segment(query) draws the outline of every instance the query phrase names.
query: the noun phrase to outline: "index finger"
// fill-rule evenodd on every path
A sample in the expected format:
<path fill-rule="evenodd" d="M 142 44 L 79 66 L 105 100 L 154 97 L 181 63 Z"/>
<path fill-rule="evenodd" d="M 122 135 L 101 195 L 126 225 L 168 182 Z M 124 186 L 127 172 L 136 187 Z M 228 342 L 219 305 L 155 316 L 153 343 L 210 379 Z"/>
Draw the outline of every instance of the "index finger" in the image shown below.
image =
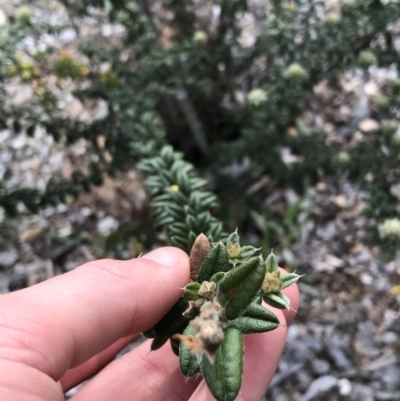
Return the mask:
<path fill-rule="evenodd" d="M 0 300 L 1 313 L 0 318 L 0 358 L 15 360 L 33 367 L 58 380 L 69 368 L 79 365 L 123 337 L 140 332 L 152 326 L 169 310 L 182 294 L 182 289 L 189 280 L 189 263 L 187 254 L 176 248 L 161 248 L 138 259 L 126 261 L 102 260 L 88 263 L 65 275 L 56 277 L 33 287 L 2 296 Z"/>

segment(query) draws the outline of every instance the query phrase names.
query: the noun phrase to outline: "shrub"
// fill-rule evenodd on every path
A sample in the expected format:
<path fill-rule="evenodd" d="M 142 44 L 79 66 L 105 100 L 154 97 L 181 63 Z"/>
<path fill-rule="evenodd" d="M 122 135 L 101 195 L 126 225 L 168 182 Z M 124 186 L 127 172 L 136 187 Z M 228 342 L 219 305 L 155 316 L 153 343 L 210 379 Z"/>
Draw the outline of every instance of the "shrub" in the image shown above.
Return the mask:
<path fill-rule="evenodd" d="M 344 1 L 338 9 L 328 9 L 319 1 L 284 1 L 272 0 L 258 7 L 242 0 L 209 4 L 176 0 L 162 3 L 161 10 L 152 9 L 148 3 L 128 0 L 104 2 L 93 0 L 81 2 L 70 0 L 64 3 L 72 21 L 84 21 L 88 16 L 114 24 L 120 28 L 120 38 L 109 43 L 86 37 L 80 41 L 79 53 L 71 54 L 50 48 L 29 57 L 23 38 L 49 33 L 56 34 L 69 24 L 67 20 L 56 25 L 41 21 L 36 13 L 18 8 L 8 24 L 1 28 L 2 76 L 1 123 L 16 130 L 23 129 L 30 135 L 38 124 L 57 140 L 69 145 L 82 138 L 89 142 L 91 152 L 96 155 L 86 170 L 76 170 L 69 180 L 51 180 L 45 190 L 9 188 L 4 181 L 0 194 L 0 204 L 10 213 L 14 213 L 19 200 L 32 210 L 100 184 L 104 174 L 113 174 L 146 157 L 154 155 L 167 143 L 184 152 L 185 156 L 198 167 L 213 173 L 215 190 L 219 192 L 228 178 L 219 173 L 234 163 L 250 160 L 247 177 L 255 173 L 269 176 L 278 185 L 290 185 L 301 191 L 305 183 L 316 182 L 321 175 L 344 171 L 344 152 L 326 145 L 324 134 L 299 125 L 299 117 L 309 106 L 309 99 L 315 85 L 324 79 L 334 82 L 341 72 L 358 67 L 366 69 L 374 62 L 383 67 L 399 62 L 394 43 L 398 35 L 392 27 L 400 9 L 398 2 L 373 0 Z M 107 116 L 92 122 L 74 121 L 61 116 L 57 99 L 45 79 L 48 74 L 57 75 L 60 85 L 66 80 L 72 80 L 72 95 L 84 103 L 100 99 L 107 103 Z M 34 86 L 37 94 L 31 107 L 18 108 L 8 105 L 3 89 L 10 78 L 16 76 Z M 354 166 L 355 156 L 376 145 L 376 141 L 350 150 L 349 176 L 361 181 L 365 174 L 365 166 Z M 378 100 L 377 108 L 383 119 L 396 118 L 391 94 Z M 223 203 L 232 198 L 231 193 L 242 193 L 251 180 L 239 184 L 240 180 L 230 179 L 230 193 Z M 388 184 L 381 183 L 379 190 L 384 196 L 388 216 L 393 212 Z M 381 158 L 369 168 L 384 171 L 393 169 Z M 288 165 L 282 157 L 282 148 L 293 154 L 293 162 Z M 254 29 L 250 31 L 243 28 L 244 16 L 254 23 Z M 288 135 L 289 128 L 298 126 L 299 135 Z M 99 137 L 105 137 L 104 147 L 99 147 Z M 219 15 L 212 19 L 212 5 Z M 390 146 L 398 146 L 394 136 Z"/>

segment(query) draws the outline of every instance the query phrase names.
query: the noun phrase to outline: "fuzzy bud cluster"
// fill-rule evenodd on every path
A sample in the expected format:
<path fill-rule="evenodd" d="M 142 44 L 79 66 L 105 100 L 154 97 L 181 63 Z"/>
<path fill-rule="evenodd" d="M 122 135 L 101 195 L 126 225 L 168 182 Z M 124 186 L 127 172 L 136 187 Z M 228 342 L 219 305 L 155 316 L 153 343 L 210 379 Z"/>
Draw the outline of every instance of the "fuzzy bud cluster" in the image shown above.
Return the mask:
<path fill-rule="evenodd" d="M 396 218 L 391 218 L 393 219 L 386 219 L 383 223 L 378 226 L 378 230 L 381 238 L 384 239 L 388 238 L 395 239 L 400 239 L 400 220 Z"/>
<path fill-rule="evenodd" d="M 193 42 L 197 44 L 202 44 L 206 43 L 207 39 L 207 34 L 203 31 L 196 31 L 193 36 Z"/>
<path fill-rule="evenodd" d="M 224 335 L 221 326 L 219 314 L 215 307 L 219 307 L 215 303 L 208 301 L 203 304 L 200 310 L 200 315 L 194 319 L 191 323 L 192 327 L 197 331 L 195 338 L 198 342 L 198 350 L 214 351 L 217 346 L 223 341 Z"/>
<path fill-rule="evenodd" d="M 259 106 L 267 101 L 267 93 L 265 90 L 261 89 L 253 89 L 253 90 L 249 92 L 248 96 L 247 96 L 249 104 L 252 106 Z"/>
<path fill-rule="evenodd" d="M 376 63 L 376 58 L 374 54 L 371 51 L 368 50 L 361 52 L 359 55 L 358 61 L 360 66 L 364 68 L 367 68 Z"/>
<path fill-rule="evenodd" d="M 334 12 L 331 12 L 326 15 L 325 22 L 326 24 L 332 26 L 337 24 L 340 20 L 340 16 L 338 13 Z"/>
<path fill-rule="evenodd" d="M 280 273 L 277 269 L 277 271 L 270 273 L 266 273 L 262 286 L 262 289 L 264 293 L 276 293 L 282 290 L 282 282 L 280 278 Z"/>
<path fill-rule="evenodd" d="M 32 16 L 32 11 L 28 6 L 24 5 L 23 5 L 19 7 L 18 7 L 15 12 L 15 16 L 17 20 L 23 23 L 29 23 Z"/>
<path fill-rule="evenodd" d="M 341 151 L 336 155 L 335 160 L 336 164 L 340 166 L 343 166 L 348 164 L 350 160 L 350 156 L 348 152 L 345 151 Z"/>
<path fill-rule="evenodd" d="M 308 74 L 307 73 L 305 69 L 298 63 L 292 63 L 292 64 L 288 66 L 284 72 L 284 76 L 289 79 L 296 80 L 302 80 L 306 79 Z"/>

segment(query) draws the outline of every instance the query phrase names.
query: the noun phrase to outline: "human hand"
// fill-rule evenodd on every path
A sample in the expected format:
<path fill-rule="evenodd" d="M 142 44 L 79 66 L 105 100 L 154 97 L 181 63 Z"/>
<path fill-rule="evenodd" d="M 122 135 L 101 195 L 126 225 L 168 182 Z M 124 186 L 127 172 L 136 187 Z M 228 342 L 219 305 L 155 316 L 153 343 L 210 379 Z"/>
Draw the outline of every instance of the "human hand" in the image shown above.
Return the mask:
<path fill-rule="evenodd" d="M 76 401 L 144 400 L 159 401 L 210 401 L 214 399 L 204 382 L 198 378 L 192 378 L 186 382 L 179 369 L 178 359 L 167 344 L 159 350 L 150 353 L 150 339 L 134 350 L 113 361 L 113 357 L 140 333 L 154 325 L 174 304 L 182 294 L 182 289 L 189 281 L 189 258 L 184 252 L 176 248 L 167 247 L 158 249 L 138 259 L 127 261 L 99 260 L 85 264 L 70 272 L 29 288 L 9 294 L 0 296 L 0 399 L 18 401 L 53 401 L 64 400 L 64 392 L 98 372 L 71 400 Z M 263 397 L 277 367 L 285 343 L 286 327 L 282 326 L 274 331 L 244 336 L 245 352 L 243 383 L 237 400 L 258 401 Z M 271 308 L 284 326 L 294 318 L 294 312 L 282 311 Z M 298 294 L 296 286 L 292 286 L 283 291 L 291 300 L 294 309 L 298 308 Z"/>

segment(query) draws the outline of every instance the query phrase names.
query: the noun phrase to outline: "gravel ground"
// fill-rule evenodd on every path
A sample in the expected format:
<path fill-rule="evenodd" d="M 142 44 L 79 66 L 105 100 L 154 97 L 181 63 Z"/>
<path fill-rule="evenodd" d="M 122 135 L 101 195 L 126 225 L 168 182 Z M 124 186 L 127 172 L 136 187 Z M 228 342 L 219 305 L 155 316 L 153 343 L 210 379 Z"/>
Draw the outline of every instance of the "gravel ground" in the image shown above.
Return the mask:
<path fill-rule="evenodd" d="M 298 268 L 307 275 L 300 281 L 301 305 L 297 319 L 289 328 L 287 345 L 277 372 L 265 399 L 279 401 L 343 400 L 347 401 L 400 400 L 399 359 L 400 341 L 399 296 L 392 295 L 390 289 L 400 281 L 400 253 L 388 264 L 379 259 L 379 249 L 367 242 L 367 228 L 376 223 L 362 214 L 367 195 L 344 178 L 323 180 L 310 190 L 310 196 L 303 200 L 302 212 L 298 215 L 298 239 L 284 248 L 280 259 L 286 266 Z M 135 225 L 147 213 L 145 196 L 140 175 L 133 169 L 114 179 L 106 179 L 105 185 L 75 200 L 44 209 L 38 215 L 31 215 L 20 205 L 20 217 L 9 220 L 0 209 L 0 294 L 32 285 L 55 275 L 64 273 L 87 261 L 106 256 L 127 259 L 139 255 L 148 239 L 138 233 L 126 244 L 121 244 L 104 251 L 109 235 L 128 225 Z M 324 81 L 314 89 L 317 101 L 301 119 L 309 126 L 329 132 L 328 140 L 337 143 L 356 141 L 366 135 L 379 123 L 371 119 L 370 104 L 379 96 L 383 85 L 397 76 L 393 71 L 371 67 L 368 74 L 355 71 L 342 75 L 340 89 L 333 89 Z M 0 132 L 0 175 L 12 170 L 6 185 L 13 187 L 32 182 L 41 189 L 53 174 L 65 175 L 72 164 L 85 159 L 87 148 L 83 141 L 67 149 L 38 129 L 32 139 L 23 133 L 16 135 L 6 130 Z M 67 114 L 90 119 L 100 115 L 105 105 L 98 104 L 88 109 L 71 97 L 66 97 L 64 107 Z M 281 202 L 287 207 L 298 199 L 294 191 L 286 190 L 266 196 L 265 203 L 272 205 Z M 10 89 L 19 102 L 29 99 L 29 90 L 16 82 Z M 108 38 L 115 31 L 112 26 L 90 27 L 89 20 L 87 30 Z M 76 40 L 72 31 L 56 39 L 73 48 Z M 290 164 L 290 155 L 283 151 L 282 155 Z"/>

